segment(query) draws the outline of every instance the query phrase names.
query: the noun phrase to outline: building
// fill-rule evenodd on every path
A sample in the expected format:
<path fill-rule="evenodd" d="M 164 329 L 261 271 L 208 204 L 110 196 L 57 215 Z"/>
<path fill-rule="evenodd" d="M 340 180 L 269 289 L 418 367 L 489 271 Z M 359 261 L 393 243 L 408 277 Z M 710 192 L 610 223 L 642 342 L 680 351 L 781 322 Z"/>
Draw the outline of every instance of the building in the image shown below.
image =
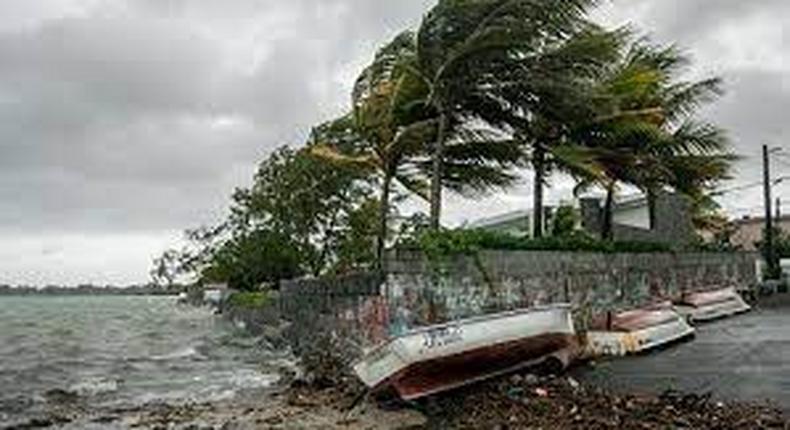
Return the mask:
<path fill-rule="evenodd" d="M 648 200 L 644 195 L 623 196 L 616 201 L 613 212 L 614 232 L 615 239 L 663 242 L 673 244 L 686 244 L 694 240 L 695 234 L 690 214 L 690 206 L 686 198 L 672 193 L 659 193 L 655 203 L 655 221 L 651 222 Z M 511 212 L 479 220 L 470 224 L 469 227 L 501 232 L 524 237 L 532 237 L 534 221 L 534 211 L 531 209 Z M 580 227 L 599 237 L 602 232 L 604 212 L 602 198 L 583 198 L 573 205 L 580 213 Z M 545 211 L 544 231 L 549 231 L 557 206 L 546 206 Z"/>
<path fill-rule="evenodd" d="M 531 237 L 534 230 L 534 209 L 529 209 L 509 212 L 478 220 L 470 224 L 468 228 L 480 229 L 505 233 L 521 237 Z M 544 208 L 544 231 L 549 230 L 552 220 L 555 207 L 548 206 Z"/>
<path fill-rule="evenodd" d="M 733 233 L 730 238 L 730 242 L 732 245 L 745 250 L 753 251 L 757 249 L 757 243 L 762 241 L 765 224 L 765 217 L 745 217 L 733 222 Z M 774 219 L 774 223 L 775 227 L 790 235 L 790 215 L 785 215 Z"/>

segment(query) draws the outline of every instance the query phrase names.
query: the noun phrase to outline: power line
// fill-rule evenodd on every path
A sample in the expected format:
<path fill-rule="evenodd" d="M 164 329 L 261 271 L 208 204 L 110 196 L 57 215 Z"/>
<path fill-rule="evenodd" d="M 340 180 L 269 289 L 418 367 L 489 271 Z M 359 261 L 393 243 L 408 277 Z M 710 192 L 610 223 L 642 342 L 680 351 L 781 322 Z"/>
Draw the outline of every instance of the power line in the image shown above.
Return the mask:
<path fill-rule="evenodd" d="M 782 165 L 787 166 L 785 167 L 790 167 L 790 158 L 785 159 L 787 160 L 777 159 L 775 159 L 775 161 Z"/>
<path fill-rule="evenodd" d="M 752 183 L 731 187 L 731 188 L 716 190 L 711 193 L 711 196 L 720 196 L 726 194 L 740 191 L 744 191 L 750 189 L 759 187 L 764 184 L 760 181 Z"/>

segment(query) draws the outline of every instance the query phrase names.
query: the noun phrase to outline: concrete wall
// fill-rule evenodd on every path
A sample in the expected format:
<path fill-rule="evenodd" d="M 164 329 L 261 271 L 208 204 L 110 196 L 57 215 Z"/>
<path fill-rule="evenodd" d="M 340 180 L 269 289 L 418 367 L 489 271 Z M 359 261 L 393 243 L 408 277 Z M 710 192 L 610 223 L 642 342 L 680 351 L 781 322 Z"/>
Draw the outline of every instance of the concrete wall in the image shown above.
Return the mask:
<path fill-rule="evenodd" d="M 679 297 L 685 291 L 701 291 L 727 286 L 750 289 L 756 282 L 756 253 L 717 254 L 713 253 L 667 254 L 610 254 L 553 252 L 483 252 L 475 257 L 462 257 L 431 263 L 418 252 L 402 251 L 391 255 L 386 275 L 367 275 L 329 280 L 296 281 L 283 283 L 280 295 L 282 316 L 292 321 L 297 342 L 328 328 L 336 330 L 362 348 L 371 346 L 410 329 L 467 317 L 542 304 L 568 302 L 574 305 L 578 328 L 583 331 L 593 319 L 610 310 L 627 309 L 650 303 Z"/>
<path fill-rule="evenodd" d="M 692 242 L 695 238 L 695 233 L 690 214 L 690 204 L 687 198 L 677 194 L 667 193 L 662 192 L 657 194 L 655 210 L 655 226 L 650 230 L 649 225 L 649 213 L 646 221 L 648 228 L 641 228 L 635 225 L 646 223 L 632 220 L 627 223 L 620 223 L 615 216 L 613 229 L 614 239 L 621 241 L 644 241 L 664 243 L 676 246 L 680 248 Z M 598 237 L 602 236 L 604 221 L 604 214 L 601 199 L 586 198 L 580 200 L 582 220 L 582 225 L 585 230 Z"/>

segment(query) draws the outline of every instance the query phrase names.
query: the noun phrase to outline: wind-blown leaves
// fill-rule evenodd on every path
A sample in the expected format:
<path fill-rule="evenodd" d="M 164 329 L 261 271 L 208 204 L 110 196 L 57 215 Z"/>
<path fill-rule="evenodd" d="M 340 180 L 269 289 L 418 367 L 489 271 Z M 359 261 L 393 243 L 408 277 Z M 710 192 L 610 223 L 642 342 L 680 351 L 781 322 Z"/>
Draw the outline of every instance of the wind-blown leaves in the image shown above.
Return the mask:
<path fill-rule="evenodd" d="M 582 189 L 596 182 L 612 194 L 618 182 L 635 186 L 652 195 L 657 191 L 668 187 L 697 199 L 719 181 L 727 178 L 734 156 L 729 153 L 727 139 L 723 131 L 707 123 L 695 120 L 694 115 L 699 107 L 709 102 L 721 93 L 720 79 L 714 78 L 697 81 L 685 81 L 679 78 L 690 61 L 675 48 L 651 45 L 645 38 L 630 43 L 620 60 L 610 70 L 610 75 L 601 81 L 597 116 L 591 123 L 583 124 L 577 129 L 575 139 L 590 147 L 590 154 L 604 174 L 599 177 L 581 177 Z"/>

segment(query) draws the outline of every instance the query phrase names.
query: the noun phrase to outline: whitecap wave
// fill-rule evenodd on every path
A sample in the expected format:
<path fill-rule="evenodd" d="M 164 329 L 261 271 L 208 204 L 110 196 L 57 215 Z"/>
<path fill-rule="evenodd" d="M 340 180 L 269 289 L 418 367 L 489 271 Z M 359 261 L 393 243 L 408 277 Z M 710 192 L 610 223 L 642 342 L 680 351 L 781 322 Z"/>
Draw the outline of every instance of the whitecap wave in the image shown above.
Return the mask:
<path fill-rule="evenodd" d="M 206 357 L 198 351 L 197 347 L 190 347 L 192 346 L 177 350 L 171 353 L 161 355 L 157 355 L 150 357 L 150 360 L 157 361 L 167 361 L 185 359 L 189 358 L 194 359 L 205 359 Z"/>
<path fill-rule="evenodd" d="M 89 378 L 71 386 L 68 391 L 81 396 L 92 396 L 110 393 L 118 391 L 119 385 L 119 381 L 105 378 Z"/>

